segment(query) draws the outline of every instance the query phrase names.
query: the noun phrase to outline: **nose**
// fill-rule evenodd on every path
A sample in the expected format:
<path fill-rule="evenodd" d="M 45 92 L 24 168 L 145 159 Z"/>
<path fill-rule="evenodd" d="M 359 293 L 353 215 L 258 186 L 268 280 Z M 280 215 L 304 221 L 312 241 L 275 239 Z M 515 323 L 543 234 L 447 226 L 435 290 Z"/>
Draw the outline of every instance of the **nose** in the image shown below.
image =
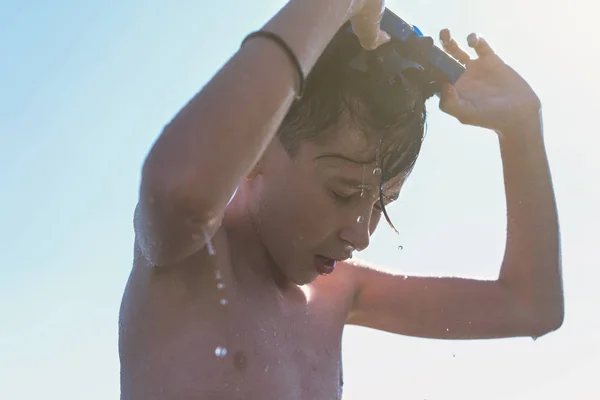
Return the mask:
<path fill-rule="evenodd" d="M 340 239 L 349 244 L 354 250 L 361 251 L 365 249 L 369 246 L 371 233 L 370 229 L 371 217 L 369 213 L 364 216 L 359 216 L 357 215 L 349 219 L 340 232 Z"/>

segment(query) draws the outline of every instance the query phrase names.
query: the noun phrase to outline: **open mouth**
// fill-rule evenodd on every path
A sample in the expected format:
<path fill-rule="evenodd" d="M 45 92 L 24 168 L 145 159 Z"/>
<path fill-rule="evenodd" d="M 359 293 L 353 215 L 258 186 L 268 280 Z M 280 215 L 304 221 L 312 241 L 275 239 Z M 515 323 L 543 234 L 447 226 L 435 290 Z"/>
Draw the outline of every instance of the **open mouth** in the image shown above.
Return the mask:
<path fill-rule="evenodd" d="M 331 258 L 325 257 L 320 255 L 316 255 L 318 256 L 315 256 L 315 267 L 318 273 L 322 275 L 327 275 L 332 273 L 334 269 L 336 264 L 336 260 Z"/>

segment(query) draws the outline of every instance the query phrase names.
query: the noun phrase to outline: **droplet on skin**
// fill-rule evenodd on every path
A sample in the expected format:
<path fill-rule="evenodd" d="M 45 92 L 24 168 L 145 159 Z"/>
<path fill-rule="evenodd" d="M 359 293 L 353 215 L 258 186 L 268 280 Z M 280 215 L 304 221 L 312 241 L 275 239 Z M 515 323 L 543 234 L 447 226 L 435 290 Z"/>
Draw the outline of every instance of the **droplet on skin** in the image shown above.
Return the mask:
<path fill-rule="evenodd" d="M 224 288 L 226 286 L 222 283 L 220 281 L 217 285 L 217 288 L 220 290 Z"/>
<path fill-rule="evenodd" d="M 382 171 L 382 169 L 378 167 L 374 169 L 373 172 L 374 175 L 381 175 Z"/>
<path fill-rule="evenodd" d="M 365 165 L 363 165 L 362 168 L 361 186 L 361 190 L 360 197 L 363 198 L 365 197 L 365 192 L 364 183 L 365 177 L 364 179 L 365 171 Z"/>
<path fill-rule="evenodd" d="M 221 305 L 226 305 L 228 304 L 228 300 L 226 299 L 221 299 L 220 302 Z"/>
<path fill-rule="evenodd" d="M 203 232 L 207 248 L 209 255 L 214 256 L 216 253 L 211 240 L 210 236 L 207 231 L 203 229 Z"/>
<path fill-rule="evenodd" d="M 403 246 L 401 245 L 399 245 L 398 248 L 398 250 L 403 250 Z"/>
<path fill-rule="evenodd" d="M 227 349 L 226 348 L 221 346 L 217 346 L 215 350 L 215 353 L 216 357 L 221 358 L 225 357 L 227 353 Z"/>
<path fill-rule="evenodd" d="M 358 216 L 357 219 L 357 223 L 361 224 L 363 222 L 364 218 L 362 216 Z"/>
<path fill-rule="evenodd" d="M 217 253 L 216 252 L 213 246 L 210 236 L 206 230 L 202 229 L 202 237 L 198 234 L 194 234 L 192 235 L 192 239 L 196 241 L 204 240 L 209 255 L 213 256 Z M 192 219 L 187 221 L 188 225 L 193 223 Z"/>
<path fill-rule="evenodd" d="M 264 369 L 264 371 L 265 373 L 269 371 L 269 365 L 266 365 Z"/>
<path fill-rule="evenodd" d="M 216 270 L 215 275 L 216 279 L 219 280 L 222 278 L 221 272 L 220 270 Z"/>

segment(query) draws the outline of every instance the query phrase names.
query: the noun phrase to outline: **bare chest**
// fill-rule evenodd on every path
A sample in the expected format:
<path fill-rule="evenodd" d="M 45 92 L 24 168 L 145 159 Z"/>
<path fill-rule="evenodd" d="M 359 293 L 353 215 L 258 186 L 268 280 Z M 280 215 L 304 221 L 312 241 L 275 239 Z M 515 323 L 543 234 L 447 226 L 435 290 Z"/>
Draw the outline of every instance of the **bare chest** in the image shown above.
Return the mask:
<path fill-rule="evenodd" d="M 254 304 L 251 299 L 248 303 L 238 305 L 240 313 L 233 324 L 226 329 L 226 341 L 222 347 L 227 349 L 226 356 L 215 354 L 215 364 L 222 364 L 224 376 L 223 383 L 235 391 L 260 394 L 259 398 L 296 399 L 336 399 L 341 398 L 343 379 L 341 352 L 341 340 L 343 324 L 325 309 L 317 308 L 313 304 L 286 312 L 267 304 Z"/>
<path fill-rule="evenodd" d="M 121 345 L 122 377 L 135 385 L 129 392 L 140 394 L 127 397 L 132 399 L 153 397 L 158 393 L 165 398 L 251 399 L 328 400 L 341 398 L 343 382 L 342 378 L 341 339 L 345 319 L 343 307 L 334 300 L 322 298 L 323 294 L 315 293 L 305 301 L 281 301 L 268 296 L 261 296 L 255 288 L 228 293 L 225 305 L 220 301 L 224 290 L 207 290 L 201 287 L 194 296 L 171 285 L 167 283 L 140 290 L 131 289 L 124 300 L 129 305 L 121 315 Z"/>

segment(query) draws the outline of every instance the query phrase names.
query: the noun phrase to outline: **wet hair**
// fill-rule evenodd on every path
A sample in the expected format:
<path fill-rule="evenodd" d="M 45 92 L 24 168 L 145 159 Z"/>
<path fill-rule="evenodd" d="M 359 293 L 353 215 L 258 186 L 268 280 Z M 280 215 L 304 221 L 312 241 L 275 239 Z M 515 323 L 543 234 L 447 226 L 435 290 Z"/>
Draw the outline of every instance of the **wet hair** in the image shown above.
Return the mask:
<path fill-rule="evenodd" d="M 407 176 L 412 170 L 418 156 L 425 133 L 426 110 L 425 101 L 433 94 L 420 87 L 416 80 L 396 76 L 385 72 L 376 65 L 370 65 L 366 73 L 349 67 L 347 63 L 357 55 L 361 48 L 356 36 L 346 33 L 344 25 L 331 41 L 307 78 L 304 96 L 292 105 L 280 127 L 278 134 L 279 139 L 290 156 L 294 156 L 303 141 L 321 142 L 328 139 L 327 134 L 329 128 L 336 126 L 351 126 L 357 128 L 369 138 L 379 139 L 378 160 L 382 172 L 381 176 L 380 197 L 384 214 L 389 224 L 395 230 L 383 206 L 383 184 L 390 179 L 401 174 Z"/>

